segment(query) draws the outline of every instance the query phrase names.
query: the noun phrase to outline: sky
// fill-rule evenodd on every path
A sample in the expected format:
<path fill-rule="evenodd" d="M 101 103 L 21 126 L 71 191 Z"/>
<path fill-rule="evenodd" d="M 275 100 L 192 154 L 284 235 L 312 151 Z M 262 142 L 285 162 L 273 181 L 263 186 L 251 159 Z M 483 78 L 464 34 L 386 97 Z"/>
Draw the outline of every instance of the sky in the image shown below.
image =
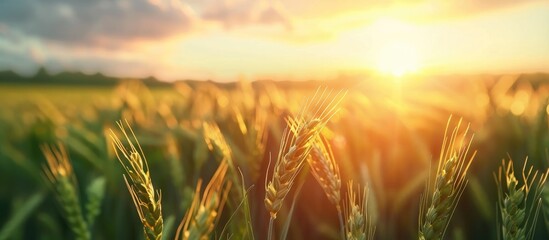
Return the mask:
<path fill-rule="evenodd" d="M 22 74 L 32 74 L 42 65 L 50 72 L 68 71 L 97 72 L 120 77 L 143 77 L 154 76 L 163 80 L 187 79 L 225 81 L 244 79 L 275 79 L 289 80 L 328 79 L 357 74 L 388 74 L 398 76 L 409 74 L 489 74 L 531 72 L 549 72 L 549 1 L 482 0 L 448 0 L 444 1 L 426 0 L 401 1 L 365 0 L 325 0 L 309 1 L 287 0 L 94 0 L 1 0 L 0 5 L 0 70 L 13 70 Z"/>

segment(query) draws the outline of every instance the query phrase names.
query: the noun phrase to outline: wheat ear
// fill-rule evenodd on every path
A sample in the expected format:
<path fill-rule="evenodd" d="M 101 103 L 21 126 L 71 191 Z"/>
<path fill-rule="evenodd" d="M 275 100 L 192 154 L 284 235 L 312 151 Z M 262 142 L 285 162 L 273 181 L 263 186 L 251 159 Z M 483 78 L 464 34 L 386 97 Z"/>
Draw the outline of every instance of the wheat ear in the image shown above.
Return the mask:
<path fill-rule="evenodd" d="M 547 176 L 547 172 L 540 174 L 531 167 L 526 171 L 527 160 L 526 158 L 522 171 L 522 176 L 523 184 L 520 186 L 515 174 L 512 159 L 506 163 L 503 159 L 502 166 L 499 167 L 497 175 L 494 172 L 494 177 L 498 190 L 498 206 L 501 222 L 498 220 L 498 236 L 505 240 L 526 239 L 533 239 L 536 225 L 541 205 L 541 195 Z"/>
<path fill-rule="evenodd" d="M 116 122 L 128 144 L 129 148 L 125 146 L 117 135 L 111 130 L 110 136 L 113 141 L 113 147 L 115 150 L 117 158 L 122 165 L 126 173 L 124 179 L 133 201 L 143 227 L 145 238 L 151 240 L 153 239 L 158 240 L 162 238 L 163 225 L 163 221 L 161 209 L 161 196 L 159 191 L 156 191 L 153 185 L 148 166 L 144 153 L 135 135 L 128 122 L 126 120 L 126 125 L 130 131 L 131 139 L 122 122 Z"/>
<path fill-rule="evenodd" d="M 444 235 L 452 215 L 463 192 L 467 184 L 466 174 L 469 167 L 476 154 L 476 151 L 469 157 L 469 149 L 473 138 L 468 136 L 468 131 L 469 127 L 466 128 L 461 137 L 457 135 L 460 133 L 461 119 L 456 125 L 448 139 L 448 127 L 451 121 L 451 117 L 447 124 L 436 175 L 433 188 L 429 179 L 425 195 L 423 195 L 420 207 L 419 228 L 419 240 L 442 239 Z"/>
<path fill-rule="evenodd" d="M 97 217 L 101 212 L 101 203 L 103 200 L 105 195 L 106 179 L 103 177 L 98 177 L 91 182 L 86 191 L 87 195 L 87 201 L 84 208 L 86 211 L 86 221 L 91 232 L 93 229 L 93 225 Z"/>
<path fill-rule="evenodd" d="M 179 225 L 175 239 L 192 240 L 205 240 L 210 239 L 210 235 L 214 228 L 221 214 L 231 186 L 231 182 L 225 182 L 225 178 L 228 166 L 226 161 L 223 160 L 206 187 L 202 196 L 200 198 L 201 185 L 202 181 L 199 179 L 191 206 L 186 213 L 180 225 Z"/>
<path fill-rule="evenodd" d="M 368 187 L 361 188 L 357 183 L 358 192 L 355 189 L 351 180 L 348 184 L 347 200 L 344 205 L 345 225 L 345 239 L 350 240 L 370 240 L 374 238 L 375 231 L 375 227 L 372 221 L 371 217 L 368 213 L 368 205 L 369 191 Z"/>
<path fill-rule="evenodd" d="M 58 147 L 50 146 L 42 146 L 41 149 L 47 161 L 47 166 L 44 170 L 47 177 L 51 182 L 56 193 L 56 197 L 64 212 L 64 216 L 69 224 L 69 226 L 77 240 L 86 240 L 91 239 L 91 236 L 88 225 L 85 220 L 82 211 L 78 194 L 76 181 L 68 155 L 64 146 L 59 143 Z"/>
<path fill-rule="evenodd" d="M 234 165 L 232 158 L 232 152 L 231 148 L 227 142 L 226 142 L 225 138 L 221 132 L 218 125 L 214 122 L 203 122 L 204 139 L 209 150 L 213 152 L 221 161 L 227 161 L 233 169 Z"/>
<path fill-rule="evenodd" d="M 344 232 L 344 228 L 341 205 L 341 195 L 340 197 L 341 181 L 339 167 L 335 159 L 329 142 L 320 134 L 311 151 L 308 161 L 312 174 L 324 191 L 327 197 L 337 209 L 341 231 L 342 235 Z"/>
<path fill-rule="evenodd" d="M 333 96 L 330 92 L 326 94 L 326 90 L 318 90 L 315 94 L 298 115 L 296 118 L 288 119 L 289 126 L 284 131 L 281 142 L 277 159 L 274 166 L 272 177 L 270 181 L 265 180 L 265 190 L 266 192 L 264 201 L 266 209 L 270 212 L 270 218 L 268 234 L 268 239 L 272 239 L 273 222 L 282 206 L 284 200 L 293 185 L 295 179 L 302 167 L 312 148 L 312 144 L 322 129 L 333 115 L 338 111 L 338 105 L 345 94 L 340 92 Z M 308 116 L 305 115 L 312 114 Z"/>
<path fill-rule="evenodd" d="M 267 123 L 267 116 L 264 110 L 260 108 L 256 108 L 250 120 L 245 122 L 242 112 L 239 108 L 234 107 L 233 110 L 236 122 L 238 123 L 238 128 L 243 137 L 242 141 L 246 154 L 245 158 L 250 177 L 254 182 L 259 177 L 260 173 L 261 161 L 264 154 L 267 137 L 267 133 L 266 129 Z"/>

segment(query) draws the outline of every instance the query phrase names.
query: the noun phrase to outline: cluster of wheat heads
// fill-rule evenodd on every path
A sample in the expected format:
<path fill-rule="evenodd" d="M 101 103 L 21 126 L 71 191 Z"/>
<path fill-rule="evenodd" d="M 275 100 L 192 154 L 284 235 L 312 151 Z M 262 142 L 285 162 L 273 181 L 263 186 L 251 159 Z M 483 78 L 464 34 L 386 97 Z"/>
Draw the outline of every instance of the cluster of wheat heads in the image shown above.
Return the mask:
<path fill-rule="evenodd" d="M 161 193 L 154 188 L 145 156 L 133 131 L 126 120 L 126 125 L 131 133 L 126 132 L 126 128 L 122 122 L 116 122 L 129 147 L 126 147 L 117 135 L 111 130 L 111 137 L 113 146 L 116 150 L 116 155 L 119 161 L 122 165 L 127 175 L 123 176 L 133 201 L 143 227 L 145 238 L 149 240 L 158 240 L 162 239 L 163 225 L 163 221 L 161 207 Z"/>
<path fill-rule="evenodd" d="M 310 98 L 296 117 L 288 119 L 288 127 L 284 130 L 278 154 L 270 181 L 265 180 L 265 206 L 270 215 L 268 235 L 268 239 L 272 239 L 273 233 L 273 225 L 278 213 L 282 206 L 284 200 L 292 188 L 295 179 L 298 175 L 310 153 L 313 148 L 314 143 L 321 131 L 333 115 L 337 113 L 339 104 L 343 98 L 346 92 L 339 92 L 333 95 L 331 91 L 318 89 L 311 99 Z"/>
<path fill-rule="evenodd" d="M 425 192 L 420 203 L 419 228 L 419 240 L 442 239 L 444 235 L 452 215 L 467 184 L 466 174 L 470 165 L 476 154 L 476 151 L 469 155 L 469 150 L 473 137 L 468 135 L 469 126 L 468 125 L 462 133 L 461 128 L 461 124 L 462 120 L 460 119 L 448 137 L 448 129 L 452 121 L 450 117 L 447 124 L 441 150 L 437 170 L 432 184 L 430 175 Z"/>
<path fill-rule="evenodd" d="M 534 238 L 534 232 L 538 217 L 541 204 L 541 195 L 547 176 L 547 171 L 541 174 L 537 171 L 533 171 L 533 167 L 527 168 L 527 159 L 526 159 L 521 172 L 522 184 L 517 180 L 514 169 L 512 160 L 506 161 L 502 159 L 502 164 L 499 168 L 496 176 L 494 172 L 494 178 L 496 182 L 498 193 L 498 203 L 497 208 L 499 209 L 498 230 L 498 239 L 509 240 L 519 239 L 524 240 Z"/>
<path fill-rule="evenodd" d="M 163 222 L 160 192 L 154 188 L 145 156 L 143 151 L 132 129 L 126 120 L 125 125 L 121 122 L 117 122 L 118 127 L 128 146 L 128 148 L 111 129 L 111 138 L 113 142 L 113 146 L 116 150 L 116 155 L 123 167 L 127 175 L 123 175 L 143 227 L 145 238 L 150 240 L 163 238 Z M 198 181 L 192 203 L 185 215 L 177 231 L 176 239 L 193 240 L 201 240 L 210 239 L 210 235 L 214 228 L 220 216 L 226 201 L 231 185 L 231 181 L 225 181 L 225 177 L 230 163 L 230 151 L 227 144 L 222 141 L 222 137 L 219 132 L 214 130 L 217 134 L 207 134 L 210 146 L 214 150 L 213 144 L 223 157 L 217 170 L 204 190 L 202 197 L 201 199 L 200 195 L 202 184 L 202 180 Z M 214 128 L 213 124 L 207 127 Z"/>

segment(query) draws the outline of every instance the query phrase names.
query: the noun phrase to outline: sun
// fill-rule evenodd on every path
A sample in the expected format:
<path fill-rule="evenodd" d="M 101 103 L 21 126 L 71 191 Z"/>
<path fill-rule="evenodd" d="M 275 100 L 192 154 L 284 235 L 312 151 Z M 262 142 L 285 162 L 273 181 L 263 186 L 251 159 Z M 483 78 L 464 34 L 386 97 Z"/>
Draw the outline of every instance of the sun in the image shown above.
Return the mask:
<path fill-rule="evenodd" d="M 418 71 L 420 67 L 420 55 L 418 50 L 422 42 L 419 37 L 421 32 L 416 24 L 404 21 L 397 18 L 383 17 L 373 22 L 370 29 L 376 38 L 375 47 L 377 70 L 383 74 L 389 74 L 398 77 Z"/>
<path fill-rule="evenodd" d="M 416 48 L 411 44 L 406 42 L 400 41 L 394 41 L 386 44 L 381 47 L 378 54 L 377 61 L 377 68 L 381 73 L 393 75 L 395 77 L 401 77 L 404 75 L 417 72 L 420 67 L 420 62 L 418 52 Z"/>

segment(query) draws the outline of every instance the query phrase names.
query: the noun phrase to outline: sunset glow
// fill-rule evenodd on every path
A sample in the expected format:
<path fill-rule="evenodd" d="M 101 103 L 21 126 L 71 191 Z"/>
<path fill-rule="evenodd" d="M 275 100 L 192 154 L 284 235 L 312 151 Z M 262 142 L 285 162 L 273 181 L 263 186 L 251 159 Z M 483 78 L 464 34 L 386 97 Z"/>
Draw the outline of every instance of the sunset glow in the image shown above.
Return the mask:
<path fill-rule="evenodd" d="M 400 43 L 396 42 L 394 43 L 390 43 L 382 49 L 379 54 L 378 64 L 377 66 L 379 71 L 383 73 L 388 73 L 394 75 L 392 76 L 400 77 L 408 73 L 412 73 L 418 71 L 419 65 L 418 54 L 414 47 L 406 44 L 407 43 Z"/>
<path fill-rule="evenodd" d="M 365 74 L 376 72 L 398 76 L 413 72 L 444 74 L 465 74 L 513 72 L 549 72 L 549 27 L 549 2 L 529 1 L 518 3 L 462 3 L 455 1 L 440 2 L 428 0 L 398 4 L 345 1 L 341 2 L 323 1 L 314 4 L 298 1 L 280 0 L 274 1 L 224 0 L 178 2 L 137 0 L 118 4 L 110 3 L 83 5 L 67 1 L 60 1 L 56 4 L 46 5 L 40 3 L 29 9 L 15 1 L 9 1 L 0 11 L 0 70 L 14 70 L 19 73 L 32 74 L 42 65 L 52 72 L 67 71 L 102 72 L 113 76 L 136 77 L 154 76 L 165 80 L 188 79 L 226 81 L 241 79 L 280 79 L 293 80 L 334 78 L 342 74 Z M 88 8 L 93 8 L 99 17 L 90 17 L 86 14 Z M 39 9 L 52 14 L 39 14 L 32 9 Z M 22 14 L 8 14 L 17 10 Z"/>

